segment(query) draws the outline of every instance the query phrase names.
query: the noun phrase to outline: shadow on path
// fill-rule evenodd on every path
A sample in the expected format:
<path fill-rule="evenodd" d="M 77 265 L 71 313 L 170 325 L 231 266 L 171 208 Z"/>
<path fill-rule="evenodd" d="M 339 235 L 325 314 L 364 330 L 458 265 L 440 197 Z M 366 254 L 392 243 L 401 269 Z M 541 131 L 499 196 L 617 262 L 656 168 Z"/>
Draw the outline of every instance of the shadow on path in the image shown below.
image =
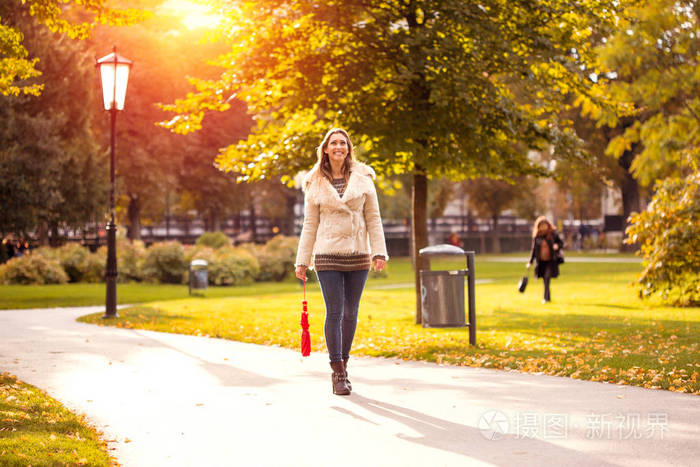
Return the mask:
<path fill-rule="evenodd" d="M 538 439 L 519 440 L 514 434 L 506 433 L 496 440 L 491 440 L 478 428 L 445 420 L 405 407 L 391 403 L 372 399 L 354 393 L 347 399 L 362 408 L 378 415 L 398 422 L 419 433 L 421 436 L 410 436 L 400 433 L 396 435 L 400 439 L 430 447 L 489 462 L 498 462 L 497 458 L 501 452 L 505 460 L 516 449 L 535 454 L 546 451 L 548 459 L 539 459 L 545 464 L 553 460 L 575 464 L 584 461 L 590 465 L 605 466 L 614 466 L 612 464 L 596 458 L 589 453 L 585 454 Z M 373 423 L 363 417 L 348 411 L 350 416 Z M 490 446 L 486 443 L 499 443 Z M 519 441 L 525 443 L 520 446 Z"/>

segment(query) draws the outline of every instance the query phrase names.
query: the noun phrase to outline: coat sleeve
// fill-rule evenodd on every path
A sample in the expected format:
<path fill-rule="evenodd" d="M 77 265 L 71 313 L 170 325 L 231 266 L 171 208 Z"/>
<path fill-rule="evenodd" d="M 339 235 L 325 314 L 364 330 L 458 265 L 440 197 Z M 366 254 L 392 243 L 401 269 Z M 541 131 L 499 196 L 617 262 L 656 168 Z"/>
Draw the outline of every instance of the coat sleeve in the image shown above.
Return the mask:
<path fill-rule="evenodd" d="M 558 244 L 559 246 L 559 250 L 563 250 L 564 249 L 564 245 L 563 241 L 559 235 L 560 234 L 555 234 L 554 237 L 554 243 Z"/>
<path fill-rule="evenodd" d="M 320 219 L 320 208 L 319 204 L 313 202 L 307 191 L 304 203 L 304 220 L 299 242 L 295 266 L 310 266 L 318 228 Z"/>
<path fill-rule="evenodd" d="M 536 255 L 537 243 L 535 238 L 534 237 L 532 243 L 532 247 L 531 256 L 529 262 L 531 264 L 535 261 L 536 257 Z"/>
<path fill-rule="evenodd" d="M 365 222 L 369 236 L 371 257 L 382 256 L 387 260 L 389 259 L 386 246 L 376 190 L 373 181 L 370 180 L 371 188 L 367 191 L 364 207 L 364 214 Z"/>

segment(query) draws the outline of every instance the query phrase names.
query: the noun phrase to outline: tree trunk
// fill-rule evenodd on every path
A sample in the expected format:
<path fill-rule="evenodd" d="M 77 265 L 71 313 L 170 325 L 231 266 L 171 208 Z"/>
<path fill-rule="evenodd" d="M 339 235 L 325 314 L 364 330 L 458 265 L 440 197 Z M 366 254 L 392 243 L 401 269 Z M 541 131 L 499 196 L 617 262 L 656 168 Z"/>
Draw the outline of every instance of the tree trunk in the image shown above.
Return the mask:
<path fill-rule="evenodd" d="M 253 243 L 257 243 L 257 222 L 254 203 L 251 202 L 249 208 L 249 213 L 251 233 L 251 240 Z"/>
<path fill-rule="evenodd" d="M 140 221 L 141 207 L 141 202 L 139 197 L 130 195 L 127 213 L 129 221 L 129 225 L 127 231 L 127 237 L 131 240 L 141 240 L 141 226 Z"/>
<path fill-rule="evenodd" d="M 217 209 L 210 209 L 209 214 L 208 231 L 214 232 L 221 230 L 221 222 L 219 212 Z"/>
<path fill-rule="evenodd" d="M 499 237 L 498 226 L 498 222 L 499 216 L 497 214 L 492 217 L 493 222 L 492 227 L 492 252 L 496 254 L 500 254 L 501 252 Z"/>
<path fill-rule="evenodd" d="M 623 233 L 629 224 L 629 216 L 634 212 L 639 212 L 641 209 L 639 186 L 637 181 L 631 174 L 630 169 L 633 161 L 636 156 L 636 143 L 629 151 L 625 151 L 619 159 L 618 163 L 624 170 L 624 176 L 620 184 L 621 195 L 622 199 L 622 213 L 624 222 Z M 634 245 L 623 244 L 620 251 L 634 251 L 638 248 Z"/>
<path fill-rule="evenodd" d="M 280 233 L 287 236 L 294 236 L 294 221 L 295 217 L 294 212 L 294 208 L 296 204 L 297 195 L 296 191 L 286 197 L 286 210 L 285 208 L 286 215 L 283 220 L 281 224 L 281 229 Z"/>
<path fill-rule="evenodd" d="M 420 270 L 426 268 L 424 259 L 419 256 L 419 250 L 428 245 L 427 216 L 427 178 L 421 166 L 416 165 L 413 177 L 412 204 L 412 243 L 413 249 L 416 296 L 416 324 L 422 324 L 421 290 L 420 281 Z"/>
<path fill-rule="evenodd" d="M 46 222 L 42 222 L 39 224 L 38 231 L 38 242 L 39 246 L 49 246 L 49 242 L 48 225 Z"/>
<path fill-rule="evenodd" d="M 60 235 L 58 229 L 58 223 L 54 222 L 50 224 L 50 237 L 49 242 L 50 246 L 55 247 L 57 247 L 61 245 L 61 240 Z"/>

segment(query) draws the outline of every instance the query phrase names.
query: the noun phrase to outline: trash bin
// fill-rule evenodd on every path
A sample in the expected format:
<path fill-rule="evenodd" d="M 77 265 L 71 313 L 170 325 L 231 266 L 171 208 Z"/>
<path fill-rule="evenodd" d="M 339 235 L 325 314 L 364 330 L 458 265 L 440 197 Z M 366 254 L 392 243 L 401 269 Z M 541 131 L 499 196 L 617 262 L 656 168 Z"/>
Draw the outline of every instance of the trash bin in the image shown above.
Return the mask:
<path fill-rule="evenodd" d="M 443 270 L 439 271 L 425 270 L 420 270 L 421 302 L 422 323 L 423 327 L 458 327 L 469 326 L 470 343 L 475 346 L 475 313 L 474 306 L 475 302 L 474 291 L 474 251 L 466 252 L 460 248 L 452 245 L 444 244 L 424 248 L 419 251 L 420 255 L 428 258 L 442 256 L 466 256 L 466 269 L 451 271 Z M 467 278 L 469 307 L 469 323 L 465 319 L 465 278 Z"/>
<path fill-rule="evenodd" d="M 191 295 L 193 290 L 205 290 L 208 285 L 208 265 L 207 260 L 197 259 L 190 262 L 189 273 L 189 292 Z"/>

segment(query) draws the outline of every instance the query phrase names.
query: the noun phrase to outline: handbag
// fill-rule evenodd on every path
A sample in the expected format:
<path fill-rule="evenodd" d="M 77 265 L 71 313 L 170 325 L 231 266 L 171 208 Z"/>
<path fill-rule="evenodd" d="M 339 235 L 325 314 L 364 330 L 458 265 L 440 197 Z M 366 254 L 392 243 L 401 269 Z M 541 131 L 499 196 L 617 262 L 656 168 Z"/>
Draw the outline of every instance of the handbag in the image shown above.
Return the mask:
<path fill-rule="evenodd" d="M 526 275 L 522 277 L 518 284 L 518 291 L 522 294 L 525 290 L 528 283 L 528 275 Z"/>

